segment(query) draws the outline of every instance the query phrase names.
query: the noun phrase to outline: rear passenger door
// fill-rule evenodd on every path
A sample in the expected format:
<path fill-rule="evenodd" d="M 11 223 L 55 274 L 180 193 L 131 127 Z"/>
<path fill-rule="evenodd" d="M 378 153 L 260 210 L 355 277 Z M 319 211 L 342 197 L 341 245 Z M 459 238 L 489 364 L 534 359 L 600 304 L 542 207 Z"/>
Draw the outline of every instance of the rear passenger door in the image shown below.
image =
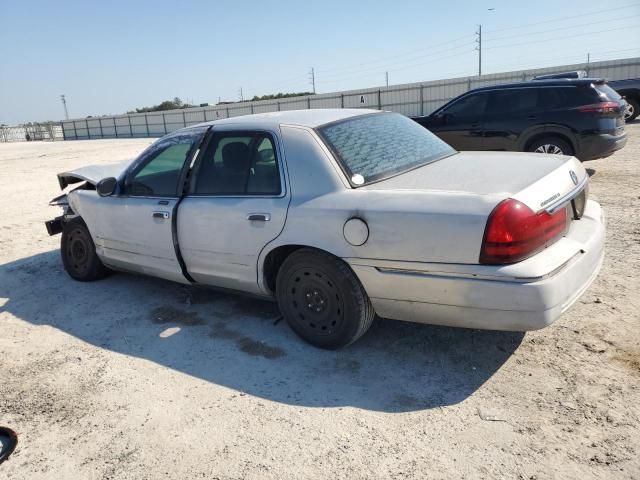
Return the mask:
<path fill-rule="evenodd" d="M 495 90 L 490 92 L 484 120 L 483 133 L 483 150 L 501 150 L 514 151 L 519 149 L 520 136 L 528 128 L 542 122 L 537 105 L 538 88 L 527 87 L 529 88 L 512 88 L 500 90 Z"/>
<path fill-rule="evenodd" d="M 265 245 L 278 236 L 283 229 L 290 197 L 285 179 L 280 146 L 276 132 L 252 130 L 236 130 L 231 127 L 216 127 L 194 164 L 188 194 L 180 204 L 177 227 L 181 253 L 189 273 L 196 281 L 221 287 L 250 291 L 258 293 L 257 274 L 258 256 Z"/>

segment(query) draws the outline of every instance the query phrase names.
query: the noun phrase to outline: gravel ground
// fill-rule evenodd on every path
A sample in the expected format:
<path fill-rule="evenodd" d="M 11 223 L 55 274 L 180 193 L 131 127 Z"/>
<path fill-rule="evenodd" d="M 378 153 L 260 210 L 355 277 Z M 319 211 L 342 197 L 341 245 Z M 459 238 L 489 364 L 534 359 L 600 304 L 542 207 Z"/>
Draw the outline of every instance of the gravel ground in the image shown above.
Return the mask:
<path fill-rule="evenodd" d="M 339 478 L 514 478 L 535 479 L 640 478 L 640 225 L 640 123 L 628 127 L 630 138 L 627 148 L 607 159 L 590 162 L 592 195 L 604 205 L 608 220 L 607 255 L 601 275 L 570 311 L 548 329 L 525 334 L 466 330 L 378 320 L 364 338 L 341 352 L 325 352 L 302 344 L 279 317 L 273 304 L 133 275 L 117 274 L 99 282 L 85 284 L 72 281 L 63 271 L 59 255 L 59 236 L 48 237 L 42 222 L 59 213 L 46 203 L 59 193 L 54 173 L 92 163 L 106 163 L 136 155 L 150 140 L 103 140 L 68 142 L 0 144 L 0 190 L 3 206 L 0 228 L 0 423 L 19 432 L 19 448 L 0 468 L 0 479 L 71 479 L 246 478 L 257 479 Z"/>

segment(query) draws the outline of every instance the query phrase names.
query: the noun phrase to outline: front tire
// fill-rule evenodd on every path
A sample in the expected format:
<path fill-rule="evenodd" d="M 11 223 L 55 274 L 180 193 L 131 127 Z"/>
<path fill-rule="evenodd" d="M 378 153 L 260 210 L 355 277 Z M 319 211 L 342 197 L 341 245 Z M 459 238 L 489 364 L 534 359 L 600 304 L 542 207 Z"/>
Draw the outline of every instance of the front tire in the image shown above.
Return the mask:
<path fill-rule="evenodd" d="M 107 275 L 108 270 L 102 263 L 96 253 L 94 244 L 87 226 L 81 218 L 75 218 L 65 224 L 62 234 L 61 243 L 61 254 L 64 267 L 67 272 L 73 279 L 84 282 L 97 280 L 102 278 Z"/>
<path fill-rule="evenodd" d="M 279 270 L 276 283 L 276 292 L 280 310 L 292 329 L 307 342 L 317 347 L 325 349 L 337 349 L 353 343 L 369 329 L 375 317 L 375 313 L 368 296 L 352 270 L 341 260 L 327 253 L 308 248 L 303 248 L 294 252 L 286 258 Z"/>
<path fill-rule="evenodd" d="M 548 154 L 567 155 L 571 156 L 574 155 L 574 151 L 571 145 L 563 139 L 557 137 L 549 136 L 537 140 L 530 144 L 527 150 L 530 152 Z"/>

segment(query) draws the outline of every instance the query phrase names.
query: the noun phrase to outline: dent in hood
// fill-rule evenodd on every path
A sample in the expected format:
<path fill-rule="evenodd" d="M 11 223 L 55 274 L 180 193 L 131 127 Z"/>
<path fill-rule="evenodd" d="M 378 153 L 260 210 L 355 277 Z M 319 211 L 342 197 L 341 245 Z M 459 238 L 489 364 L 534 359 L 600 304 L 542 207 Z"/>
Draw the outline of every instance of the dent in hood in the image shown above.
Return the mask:
<path fill-rule="evenodd" d="M 119 178 L 124 172 L 132 160 L 126 160 L 114 164 L 104 165 L 95 165 L 83 167 L 70 171 L 59 173 L 57 175 L 60 187 L 63 191 L 68 185 L 84 181 L 86 181 L 94 186 L 101 180 L 105 178 L 112 177 Z"/>

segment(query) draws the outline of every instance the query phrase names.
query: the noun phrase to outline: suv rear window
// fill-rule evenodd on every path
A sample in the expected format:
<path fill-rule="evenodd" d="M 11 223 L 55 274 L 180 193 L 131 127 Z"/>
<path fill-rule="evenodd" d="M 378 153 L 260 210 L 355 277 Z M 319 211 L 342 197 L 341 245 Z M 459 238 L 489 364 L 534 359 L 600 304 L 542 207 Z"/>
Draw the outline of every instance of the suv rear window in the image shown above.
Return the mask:
<path fill-rule="evenodd" d="M 583 86 L 579 87 L 573 86 L 551 86 L 549 87 L 543 87 L 539 88 L 538 99 L 538 107 L 545 109 L 553 109 L 569 107 L 574 107 L 591 104 L 597 102 L 597 98 L 592 88 L 588 86 Z"/>
<path fill-rule="evenodd" d="M 414 121 L 400 114 L 394 113 L 374 113 L 331 123 L 318 128 L 318 132 L 339 162 L 353 186 L 358 186 L 388 177 L 426 164 L 456 153 L 454 149 Z"/>

